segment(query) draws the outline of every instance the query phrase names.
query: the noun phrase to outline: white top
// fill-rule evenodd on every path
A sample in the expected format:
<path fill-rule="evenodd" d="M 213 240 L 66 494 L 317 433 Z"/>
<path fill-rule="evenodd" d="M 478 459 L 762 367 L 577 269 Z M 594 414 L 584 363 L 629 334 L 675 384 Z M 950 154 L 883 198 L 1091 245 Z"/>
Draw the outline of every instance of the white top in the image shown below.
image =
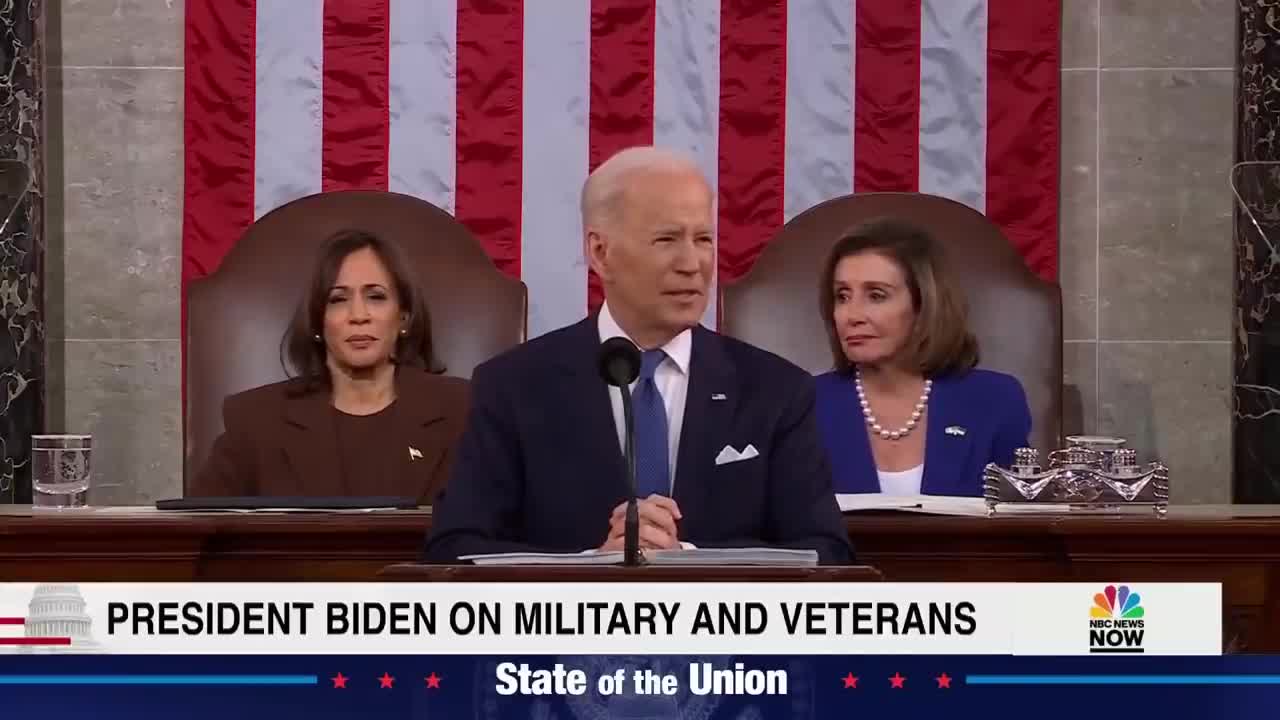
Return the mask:
<path fill-rule="evenodd" d="M 921 495 L 921 490 L 924 464 L 902 471 L 888 471 L 878 470 L 881 494 L 897 496 L 912 495 Z"/>
<path fill-rule="evenodd" d="M 662 347 L 667 356 L 655 371 L 654 380 L 663 398 L 668 421 L 669 437 L 668 441 L 670 478 L 674 483 L 677 457 L 686 402 L 692 342 L 692 330 L 685 330 Z M 624 337 L 635 342 L 620 328 L 612 317 L 606 301 L 602 306 L 598 318 L 598 331 L 602 342 L 614 337 Z M 609 390 L 615 425 L 621 449 L 625 452 L 625 421 L 621 393 L 618 388 L 610 386 Z M 630 387 L 634 392 L 635 382 Z"/>

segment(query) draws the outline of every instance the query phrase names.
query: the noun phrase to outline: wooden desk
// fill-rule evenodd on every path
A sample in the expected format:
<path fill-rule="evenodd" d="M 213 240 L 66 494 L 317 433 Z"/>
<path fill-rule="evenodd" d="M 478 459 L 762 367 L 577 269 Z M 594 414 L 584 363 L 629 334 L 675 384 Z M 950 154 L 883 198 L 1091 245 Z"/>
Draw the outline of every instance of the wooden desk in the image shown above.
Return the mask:
<path fill-rule="evenodd" d="M 378 572 L 389 564 L 414 562 L 419 556 L 430 518 L 430 510 L 317 513 L 175 513 L 143 508 L 106 508 L 101 510 L 38 513 L 0 505 L 0 580 L 17 581 L 279 581 L 302 580 L 331 581 L 375 581 Z"/>
<path fill-rule="evenodd" d="M 425 582 L 768 582 L 880 582 L 883 578 L 879 570 L 864 566 L 838 567 L 770 567 L 758 566 L 706 567 L 667 565 L 659 566 L 622 567 L 618 565 L 602 566 L 525 566 L 513 567 L 462 565 L 438 566 L 415 564 L 398 564 L 389 566 L 379 573 L 379 579 L 390 581 Z"/>
<path fill-rule="evenodd" d="M 1229 648 L 1280 651 L 1280 508 L 1260 506 L 1175 508 L 1164 521 L 1146 517 L 935 517 L 906 514 L 858 515 L 847 519 L 860 562 L 878 568 L 887 581 L 1222 581 Z M 48 514 L 7 506 L 0 510 L 0 581 L 375 580 L 385 566 L 416 561 L 430 518 L 429 511 L 316 514 L 177 514 L 146 510 L 106 509 L 84 513 Z"/>

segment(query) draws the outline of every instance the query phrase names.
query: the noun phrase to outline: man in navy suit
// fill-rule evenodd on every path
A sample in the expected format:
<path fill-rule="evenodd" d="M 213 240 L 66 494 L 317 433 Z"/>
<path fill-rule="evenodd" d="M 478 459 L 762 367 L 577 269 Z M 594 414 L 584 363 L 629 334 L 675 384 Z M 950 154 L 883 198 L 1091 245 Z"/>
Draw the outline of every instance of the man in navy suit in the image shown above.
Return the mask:
<path fill-rule="evenodd" d="M 814 380 L 808 373 L 775 355 L 700 327 L 715 267 L 713 192 L 697 167 L 683 156 L 653 148 L 630 148 L 609 159 L 588 178 L 581 197 L 587 256 L 606 293 L 601 311 L 583 321 L 532 340 L 477 367 L 472 378 L 472 408 L 447 488 L 436 505 L 424 555 L 430 562 L 453 562 L 463 555 L 526 551 L 622 550 L 625 503 L 631 495 L 624 466 L 622 396 L 599 377 L 596 360 L 601 342 L 616 336 L 627 337 L 645 353 L 641 373 L 633 388 L 635 443 L 642 548 L 773 547 L 816 550 L 823 564 L 850 563 L 852 552 L 832 488 L 831 473 L 816 424 Z"/>

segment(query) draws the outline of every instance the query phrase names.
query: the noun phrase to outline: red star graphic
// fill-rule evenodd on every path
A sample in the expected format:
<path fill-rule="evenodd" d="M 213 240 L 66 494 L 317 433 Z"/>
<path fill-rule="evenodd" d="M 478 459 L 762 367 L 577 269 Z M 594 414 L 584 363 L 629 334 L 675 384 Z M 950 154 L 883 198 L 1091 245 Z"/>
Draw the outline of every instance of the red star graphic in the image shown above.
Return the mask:
<path fill-rule="evenodd" d="M 334 689 L 346 689 L 346 685 L 348 678 L 344 676 L 340 671 L 337 675 L 331 678 Z"/>
<path fill-rule="evenodd" d="M 857 687 L 858 677 L 854 675 L 850 672 L 842 679 L 844 684 L 844 689 L 856 689 Z"/>
<path fill-rule="evenodd" d="M 392 688 L 394 683 L 395 678 L 384 671 L 384 675 L 378 678 L 381 689 L 385 689 Z"/>
<path fill-rule="evenodd" d="M 889 678 L 891 684 L 891 688 L 896 689 L 904 689 L 905 677 L 901 676 L 899 672 L 895 672 L 895 675 Z"/>
<path fill-rule="evenodd" d="M 427 688 L 432 689 L 439 689 L 441 679 L 434 671 L 428 676 L 426 676 L 425 680 Z"/>
<path fill-rule="evenodd" d="M 939 676 L 935 678 L 939 689 L 950 689 L 952 678 L 944 672 Z"/>

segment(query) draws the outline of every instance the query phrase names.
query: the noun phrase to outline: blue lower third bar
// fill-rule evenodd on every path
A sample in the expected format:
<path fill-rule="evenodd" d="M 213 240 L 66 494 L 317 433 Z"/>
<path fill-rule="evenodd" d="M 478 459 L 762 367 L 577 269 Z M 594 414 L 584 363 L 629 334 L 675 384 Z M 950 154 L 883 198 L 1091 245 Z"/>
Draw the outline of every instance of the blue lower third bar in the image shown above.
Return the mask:
<path fill-rule="evenodd" d="M 1256 675 L 967 675 L 964 682 L 969 685 L 1174 685 L 1280 685 L 1280 675 Z"/>
<path fill-rule="evenodd" d="M 204 686 L 215 685 L 296 686 L 301 685 L 317 685 L 318 679 L 317 675 L 120 675 L 0 675 L 0 685 L 200 685 Z"/>

